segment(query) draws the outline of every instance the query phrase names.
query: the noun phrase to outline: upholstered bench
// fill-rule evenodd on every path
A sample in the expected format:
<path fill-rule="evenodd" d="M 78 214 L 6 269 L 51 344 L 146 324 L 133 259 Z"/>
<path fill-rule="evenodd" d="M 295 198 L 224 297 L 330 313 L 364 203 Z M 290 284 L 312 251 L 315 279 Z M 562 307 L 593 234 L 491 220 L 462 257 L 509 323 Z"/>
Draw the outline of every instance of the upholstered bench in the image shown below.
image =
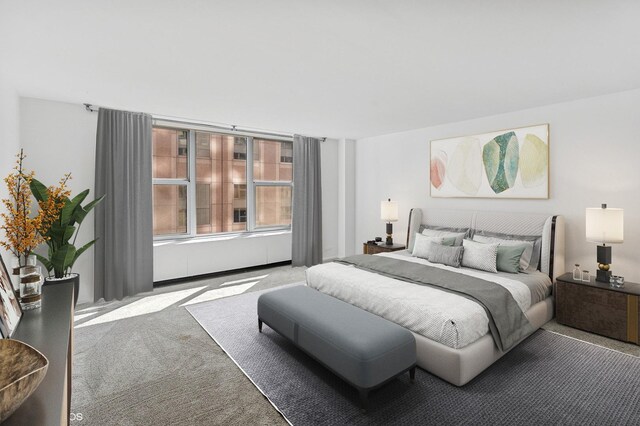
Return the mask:
<path fill-rule="evenodd" d="M 400 326 L 359 308 L 305 286 L 293 286 L 261 294 L 258 300 L 257 305 L 259 332 L 262 332 L 263 322 L 307 353 L 344 380 L 358 389 L 362 406 L 366 409 L 369 391 L 405 372 L 409 371 L 411 380 L 415 377 L 416 353 L 416 343 L 412 333 Z"/>

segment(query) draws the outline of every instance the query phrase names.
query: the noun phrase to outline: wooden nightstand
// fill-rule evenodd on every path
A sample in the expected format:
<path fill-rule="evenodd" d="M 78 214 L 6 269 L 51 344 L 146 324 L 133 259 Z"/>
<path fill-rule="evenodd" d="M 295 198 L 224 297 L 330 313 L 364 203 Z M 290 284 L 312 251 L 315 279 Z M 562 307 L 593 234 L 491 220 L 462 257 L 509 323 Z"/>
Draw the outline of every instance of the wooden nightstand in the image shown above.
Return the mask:
<path fill-rule="evenodd" d="M 640 284 L 628 282 L 621 288 L 612 288 L 608 284 L 595 281 L 595 277 L 591 277 L 590 282 L 585 282 L 573 280 L 572 273 L 567 273 L 557 278 L 555 293 L 557 322 L 561 324 L 595 333 L 619 340 L 640 344 L 638 331 L 640 327 L 640 322 L 638 313 L 640 309 Z"/>
<path fill-rule="evenodd" d="M 363 253 L 366 254 L 371 254 L 371 255 L 379 253 L 396 251 L 403 250 L 407 247 L 400 244 L 386 245 L 384 242 L 379 244 L 371 244 L 363 243 Z"/>

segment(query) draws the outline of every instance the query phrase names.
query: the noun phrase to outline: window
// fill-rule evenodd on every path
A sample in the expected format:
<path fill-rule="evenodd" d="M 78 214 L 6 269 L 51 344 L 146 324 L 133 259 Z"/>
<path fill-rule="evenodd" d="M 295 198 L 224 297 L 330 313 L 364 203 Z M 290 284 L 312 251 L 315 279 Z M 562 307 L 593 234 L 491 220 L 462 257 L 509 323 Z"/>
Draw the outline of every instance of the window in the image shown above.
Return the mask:
<path fill-rule="evenodd" d="M 184 158 L 187 154 L 188 149 L 187 148 L 187 144 L 186 135 L 180 134 L 178 138 L 178 155 Z"/>
<path fill-rule="evenodd" d="M 186 143 L 188 131 L 179 129 L 170 129 L 156 128 L 153 131 L 152 145 L 153 143 L 153 155 L 152 170 L 153 178 L 172 179 L 187 179 L 187 147 Z"/>
<path fill-rule="evenodd" d="M 207 133 L 201 132 L 196 132 L 196 158 L 211 158 L 211 148 L 210 137 Z"/>
<path fill-rule="evenodd" d="M 282 221 L 286 221 L 288 220 L 290 224 L 291 216 L 291 205 L 286 203 L 280 206 L 280 220 Z"/>
<path fill-rule="evenodd" d="M 291 224 L 291 214 L 290 210 L 291 202 L 291 186 L 260 185 L 256 187 L 256 226 L 260 227 L 275 226 L 287 226 Z M 283 210 L 288 211 L 288 215 L 283 215 Z"/>
<path fill-rule="evenodd" d="M 243 232 L 265 229 L 289 228 L 291 223 L 292 165 L 292 142 L 247 136 L 225 134 L 202 127 L 192 128 L 187 124 L 179 128 L 172 123 L 153 128 L 153 192 L 154 236 L 160 238 L 190 237 L 220 233 Z"/>
<path fill-rule="evenodd" d="M 234 199 L 237 200 L 245 200 L 246 198 L 246 184 L 234 184 Z"/>
<path fill-rule="evenodd" d="M 185 234 L 187 231 L 187 212 L 186 208 L 187 204 L 185 186 L 168 184 L 166 185 L 154 185 L 153 192 L 153 227 L 155 235 L 168 234 Z"/>
<path fill-rule="evenodd" d="M 292 150 L 292 143 L 266 139 L 253 138 L 253 152 L 261 152 L 259 159 L 254 158 L 253 165 L 255 192 L 255 228 L 267 227 L 290 226 L 291 222 L 291 214 L 282 216 L 282 207 L 291 206 L 291 200 L 292 162 L 283 161 L 283 153 L 287 153 L 287 145 L 291 145 Z"/>
<path fill-rule="evenodd" d="M 280 163 L 292 163 L 293 161 L 293 143 L 291 142 L 283 142 L 281 145 Z"/>
<path fill-rule="evenodd" d="M 234 145 L 233 158 L 236 160 L 246 160 L 247 156 L 246 149 L 246 143 L 244 139 L 238 138 L 235 139 Z"/>
<path fill-rule="evenodd" d="M 247 219 L 247 212 L 246 208 L 234 208 L 234 222 L 239 223 L 246 223 Z"/>
<path fill-rule="evenodd" d="M 196 183 L 196 221 L 198 228 L 211 225 L 211 218 L 210 213 L 211 209 L 210 194 L 210 184 Z"/>
<path fill-rule="evenodd" d="M 153 227 L 155 235 L 172 234 L 188 234 L 187 206 L 188 202 L 187 177 L 188 131 L 180 129 L 155 128 L 153 132 L 153 150 L 152 173 L 154 182 L 153 191 Z"/>

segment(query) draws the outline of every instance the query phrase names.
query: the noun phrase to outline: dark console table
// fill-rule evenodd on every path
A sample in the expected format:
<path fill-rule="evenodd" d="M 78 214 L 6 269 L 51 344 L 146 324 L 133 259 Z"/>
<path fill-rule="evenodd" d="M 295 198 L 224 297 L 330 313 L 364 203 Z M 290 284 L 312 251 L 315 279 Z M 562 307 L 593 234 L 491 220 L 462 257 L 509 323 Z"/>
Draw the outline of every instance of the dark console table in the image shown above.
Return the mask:
<path fill-rule="evenodd" d="M 73 339 L 73 283 L 48 285 L 43 288 L 42 308 L 31 311 L 25 311 L 21 321 L 12 338 L 26 343 L 34 347 L 44 354 L 49 361 L 48 371 L 43 381 L 33 394 L 20 406 L 16 412 L 4 422 L 1 426 L 26 425 L 34 426 L 45 425 L 68 425 L 70 417 L 72 353 Z"/>

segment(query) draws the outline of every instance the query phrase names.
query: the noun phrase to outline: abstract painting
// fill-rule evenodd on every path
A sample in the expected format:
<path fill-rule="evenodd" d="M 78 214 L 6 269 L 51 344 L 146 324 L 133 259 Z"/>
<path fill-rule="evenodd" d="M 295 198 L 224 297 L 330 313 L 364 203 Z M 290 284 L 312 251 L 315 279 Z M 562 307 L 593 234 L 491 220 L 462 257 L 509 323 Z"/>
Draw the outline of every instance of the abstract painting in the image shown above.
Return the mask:
<path fill-rule="evenodd" d="M 532 126 L 493 132 L 470 136 L 443 139 L 431 141 L 430 154 L 430 193 L 432 197 L 448 198 L 459 197 L 482 198 L 514 198 L 549 199 L 549 124 Z"/>

